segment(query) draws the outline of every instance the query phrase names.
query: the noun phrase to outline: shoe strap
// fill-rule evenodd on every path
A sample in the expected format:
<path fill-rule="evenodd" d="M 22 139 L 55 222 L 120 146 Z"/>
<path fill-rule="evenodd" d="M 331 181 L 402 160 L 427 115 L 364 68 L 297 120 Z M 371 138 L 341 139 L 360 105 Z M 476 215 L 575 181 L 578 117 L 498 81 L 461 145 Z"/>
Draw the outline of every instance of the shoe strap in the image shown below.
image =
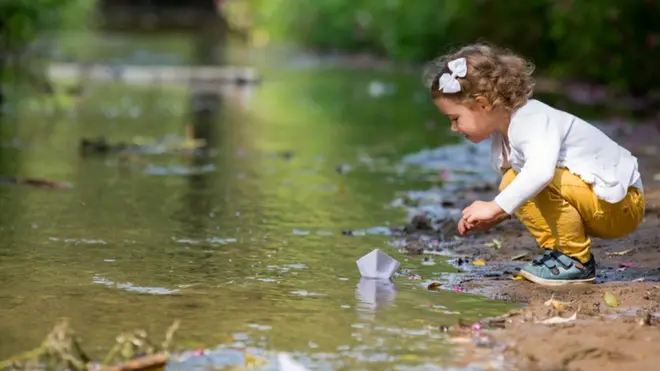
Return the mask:
<path fill-rule="evenodd" d="M 558 267 L 558 265 L 562 268 L 566 270 L 570 269 L 574 264 L 574 260 L 566 255 L 554 250 L 547 250 L 543 255 L 538 257 L 533 260 L 533 263 L 537 265 L 544 265 L 550 269 Z"/>
<path fill-rule="evenodd" d="M 574 260 L 568 256 L 564 254 L 557 251 L 552 251 L 550 255 L 552 256 L 554 260 L 560 263 L 563 268 L 567 270 L 567 269 L 571 268 L 574 264 Z"/>

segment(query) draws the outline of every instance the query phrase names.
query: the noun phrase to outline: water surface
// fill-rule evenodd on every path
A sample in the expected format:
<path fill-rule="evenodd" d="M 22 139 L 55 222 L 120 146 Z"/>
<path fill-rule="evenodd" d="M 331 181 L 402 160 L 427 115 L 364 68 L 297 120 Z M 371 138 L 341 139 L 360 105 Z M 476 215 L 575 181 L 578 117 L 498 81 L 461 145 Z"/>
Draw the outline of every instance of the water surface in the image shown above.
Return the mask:
<path fill-rule="evenodd" d="M 396 165 L 404 154 L 450 142 L 442 120 L 424 98 L 417 75 L 316 68 L 264 68 L 264 82 L 259 87 L 230 89 L 221 94 L 197 93 L 184 87 L 136 86 L 120 82 L 86 83 L 83 96 L 60 95 L 55 99 L 33 92 L 23 96 L 3 118 L 0 175 L 32 176 L 70 182 L 71 189 L 43 189 L 0 185 L 0 255 L 2 259 L 0 321 L 0 359 L 36 346 L 59 318 L 67 316 L 95 353 L 103 353 L 119 332 L 143 327 L 160 339 L 173 319 L 182 320 L 177 339 L 180 348 L 211 348 L 224 343 L 271 351 L 287 351 L 306 356 L 305 364 L 318 369 L 355 369 L 376 370 L 422 364 L 451 365 L 459 354 L 437 327 L 452 324 L 458 317 L 476 318 L 500 313 L 507 308 L 501 303 L 453 291 L 428 292 L 421 281 L 397 278 L 393 286 L 377 287 L 360 279 L 354 260 L 378 247 L 401 261 L 403 266 L 430 279 L 454 269 L 441 260 L 427 268 L 399 253 L 387 235 L 344 236 L 342 231 L 404 224 L 404 212 L 387 207 L 398 190 L 430 188 L 431 184 L 413 180 Z M 209 142 L 209 153 L 107 155 L 81 157 L 78 150 L 79 139 L 105 136 L 111 141 L 144 142 L 152 138 L 183 138 L 189 124 Z M 60 91 L 76 82 L 66 81 L 58 84 Z M 86 45 L 91 50 L 104 48 L 101 43 Z"/>

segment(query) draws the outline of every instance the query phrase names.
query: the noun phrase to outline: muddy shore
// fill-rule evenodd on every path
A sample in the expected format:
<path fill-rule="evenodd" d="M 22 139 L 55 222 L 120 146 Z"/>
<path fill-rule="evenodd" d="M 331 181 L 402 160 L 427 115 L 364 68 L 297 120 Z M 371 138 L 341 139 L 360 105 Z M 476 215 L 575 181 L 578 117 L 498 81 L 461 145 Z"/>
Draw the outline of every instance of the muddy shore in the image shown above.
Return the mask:
<path fill-rule="evenodd" d="M 588 284 L 562 288 L 546 288 L 524 280 L 514 279 L 515 270 L 541 252 L 531 237 L 517 220 L 508 220 L 490 231 L 471 235 L 463 245 L 452 248 L 452 262 L 462 273 L 448 275 L 449 283 L 446 288 L 458 287 L 467 292 L 523 304 L 523 309 L 498 319 L 496 329 L 487 329 L 492 319 L 482 321 L 483 331 L 469 331 L 473 340 L 465 345 L 474 351 L 465 354 L 483 354 L 483 336 L 488 337 L 488 348 L 504 355 L 505 363 L 519 370 L 557 371 L 562 370 L 657 370 L 660 359 L 660 148 L 658 141 L 660 134 L 654 126 L 643 125 L 617 133 L 617 140 L 637 156 L 642 172 L 646 202 L 646 217 L 638 230 L 626 238 L 615 240 L 593 239 L 593 251 L 598 263 L 596 284 Z M 488 199 L 496 193 L 492 188 L 471 195 L 475 199 Z M 466 363 L 474 362 L 474 358 L 467 356 Z M 483 259 L 484 265 L 471 263 Z M 495 239 L 499 248 L 492 246 Z"/>

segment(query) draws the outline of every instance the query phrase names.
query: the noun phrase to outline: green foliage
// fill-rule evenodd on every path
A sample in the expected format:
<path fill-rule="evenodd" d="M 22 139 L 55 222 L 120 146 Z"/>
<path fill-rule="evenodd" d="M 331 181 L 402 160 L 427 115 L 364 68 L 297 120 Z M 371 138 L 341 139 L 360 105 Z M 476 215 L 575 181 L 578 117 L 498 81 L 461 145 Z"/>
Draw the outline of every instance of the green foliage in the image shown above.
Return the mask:
<path fill-rule="evenodd" d="M 551 36 L 556 43 L 558 57 L 553 66 L 555 71 L 565 76 L 586 78 L 618 87 L 630 89 L 634 93 L 643 93 L 648 89 L 657 86 L 660 81 L 660 69 L 657 68 L 660 57 L 660 22 L 660 1 L 640 0 L 626 2 L 615 0 L 570 2 L 570 6 L 554 6 L 549 16 Z"/>
<path fill-rule="evenodd" d="M 368 51 L 403 60 L 422 59 L 434 54 L 438 47 L 438 40 L 446 40 L 452 25 L 458 23 L 463 16 L 473 12 L 474 2 L 457 0 L 435 1 L 421 1 L 413 6 L 405 0 L 327 0 L 323 1 L 289 0 L 253 0 L 256 4 L 256 23 L 258 27 L 265 27 L 273 38 L 297 42 L 303 45 L 327 50 L 338 49 L 345 51 Z"/>
<path fill-rule="evenodd" d="M 480 40 L 493 42 L 513 49 L 532 59 L 543 73 L 555 76 L 599 82 L 641 93 L 660 83 L 660 70 L 656 66 L 660 51 L 660 2 L 651 0 L 597 0 L 583 1 L 561 0 L 533 0 L 513 2 L 486 0 L 419 0 L 414 2 L 402 0 L 254 0 L 256 12 L 255 26 L 266 29 L 272 39 L 284 39 L 322 50 L 339 50 L 347 52 L 369 52 L 393 59 L 417 62 L 427 60 L 451 47 Z"/>
<path fill-rule="evenodd" d="M 36 37 L 38 33 L 58 27 L 69 13 L 69 6 L 74 3 L 92 3 L 92 1 L 68 0 L 2 0 L 0 3 L 0 50 L 15 50 Z"/>

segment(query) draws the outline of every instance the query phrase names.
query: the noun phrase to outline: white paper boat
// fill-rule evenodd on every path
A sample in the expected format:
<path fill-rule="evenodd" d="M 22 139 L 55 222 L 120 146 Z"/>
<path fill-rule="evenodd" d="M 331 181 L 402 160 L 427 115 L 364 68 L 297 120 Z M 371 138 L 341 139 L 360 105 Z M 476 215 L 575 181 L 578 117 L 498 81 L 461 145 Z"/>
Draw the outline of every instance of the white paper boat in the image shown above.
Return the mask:
<path fill-rule="evenodd" d="M 376 279 L 390 279 L 400 266 L 399 262 L 378 249 L 376 249 L 368 254 L 357 260 L 357 265 L 362 277 Z"/>

